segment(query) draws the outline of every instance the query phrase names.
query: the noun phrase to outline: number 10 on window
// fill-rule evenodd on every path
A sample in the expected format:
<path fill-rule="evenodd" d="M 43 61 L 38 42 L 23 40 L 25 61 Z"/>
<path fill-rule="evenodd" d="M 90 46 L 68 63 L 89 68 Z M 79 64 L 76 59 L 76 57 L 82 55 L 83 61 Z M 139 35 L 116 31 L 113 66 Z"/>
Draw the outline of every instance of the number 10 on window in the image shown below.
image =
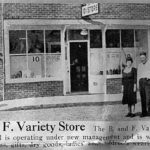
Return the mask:
<path fill-rule="evenodd" d="M 33 58 L 33 62 L 39 62 L 40 60 L 41 59 L 37 56 L 34 56 Z"/>

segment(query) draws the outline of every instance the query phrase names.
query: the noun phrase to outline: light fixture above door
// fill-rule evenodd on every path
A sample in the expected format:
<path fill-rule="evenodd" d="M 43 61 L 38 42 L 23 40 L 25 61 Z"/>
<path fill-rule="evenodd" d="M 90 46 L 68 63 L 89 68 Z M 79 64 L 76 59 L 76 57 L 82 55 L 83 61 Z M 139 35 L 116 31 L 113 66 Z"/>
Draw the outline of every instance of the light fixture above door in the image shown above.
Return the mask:
<path fill-rule="evenodd" d="M 88 35 L 88 30 L 84 28 L 83 28 L 80 33 L 82 35 L 84 35 L 82 36 Z"/>

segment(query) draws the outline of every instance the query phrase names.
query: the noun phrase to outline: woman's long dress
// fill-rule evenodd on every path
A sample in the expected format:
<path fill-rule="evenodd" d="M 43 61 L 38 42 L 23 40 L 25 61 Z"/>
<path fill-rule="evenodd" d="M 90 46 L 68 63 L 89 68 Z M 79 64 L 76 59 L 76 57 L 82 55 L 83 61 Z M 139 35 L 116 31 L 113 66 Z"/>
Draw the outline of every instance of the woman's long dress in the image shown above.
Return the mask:
<path fill-rule="evenodd" d="M 123 74 L 122 83 L 124 87 L 123 95 L 122 104 L 124 104 L 133 105 L 137 103 L 136 92 L 134 92 L 134 84 L 136 84 L 137 80 L 137 72 L 136 68 L 132 68 L 130 72 L 127 73 L 123 71 Z"/>

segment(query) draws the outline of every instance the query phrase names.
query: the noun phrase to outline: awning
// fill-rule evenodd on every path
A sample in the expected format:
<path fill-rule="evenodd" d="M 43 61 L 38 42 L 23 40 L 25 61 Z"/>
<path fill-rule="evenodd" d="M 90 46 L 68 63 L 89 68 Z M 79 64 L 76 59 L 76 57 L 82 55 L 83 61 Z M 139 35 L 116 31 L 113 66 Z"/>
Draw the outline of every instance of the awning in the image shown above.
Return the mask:
<path fill-rule="evenodd" d="M 10 26 L 31 26 L 47 26 L 47 27 L 55 25 L 55 27 L 58 26 L 67 26 L 67 28 L 72 28 L 76 29 L 77 28 L 81 28 L 86 27 L 87 29 L 90 28 L 99 28 L 104 26 L 102 25 L 107 25 L 107 28 L 149 28 L 150 26 L 150 20 L 135 20 L 111 19 L 102 19 L 92 20 L 91 22 L 83 20 L 84 19 L 74 19 L 66 20 L 68 19 L 61 20 L 57 20 L 51 19 L 53 20 L 47 19 L 14 19 L 10 20 L 10 19 L 8 20 L 4 20 L 4 27 L 6 28 Z"/>

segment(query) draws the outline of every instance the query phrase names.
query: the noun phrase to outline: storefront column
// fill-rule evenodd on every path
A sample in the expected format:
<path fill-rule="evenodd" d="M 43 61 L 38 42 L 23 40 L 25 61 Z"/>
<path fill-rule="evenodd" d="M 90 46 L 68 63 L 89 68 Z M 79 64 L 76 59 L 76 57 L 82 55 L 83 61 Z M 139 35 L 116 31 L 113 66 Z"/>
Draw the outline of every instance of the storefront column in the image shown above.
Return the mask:
<path fill-rule="evenodd" d="M 148 29 L 148 59 L 150 59 L 150 26 Z"/>
<path fill-rule="evenodd" d="M 104 83 L 104 101 L 108 100 L 107 99 L 107 87 L 106 82 L 107 84 L 106 70 L 106 33 L 107 25 L 105 25 L 103 29 L 102 27 L 102 40 L 103 54 L 103 69 Z"/>
<path fill-rule="evenodd" d="M 65 64 L 66 66 L 65 61 L 65 36 L 66 26 L 64 26 L 64 27 L 61 31 L 61 58 L 62 62 L 61 60 L 62 64 L 62 69 L 63 83 L 63 95 L 66 95 L 66 72 L 65 67 L 66 69 Z"/>

